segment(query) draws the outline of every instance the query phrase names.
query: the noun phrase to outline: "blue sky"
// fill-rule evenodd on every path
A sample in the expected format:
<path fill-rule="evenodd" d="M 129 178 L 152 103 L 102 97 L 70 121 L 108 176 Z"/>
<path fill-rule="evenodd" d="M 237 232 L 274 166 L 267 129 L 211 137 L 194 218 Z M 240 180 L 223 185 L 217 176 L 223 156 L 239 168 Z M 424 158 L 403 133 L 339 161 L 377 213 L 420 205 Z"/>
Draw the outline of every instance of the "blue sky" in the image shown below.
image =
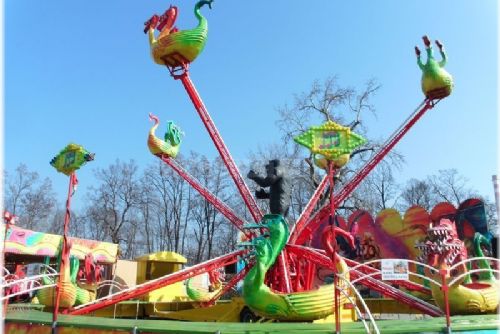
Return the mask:
<path fill-rule="evenodd" d="M 497 172 L 498 10 L 496 0 L 414 1 L 387 0 L 375 1 L 241 1 L 215 0 L 212 10 L 202 9 L 209 22 L 209 38 L 204 52 L 191 66 L 191 77 L 236 162 L 244 160 L 250 150 L 280 140 L 274 121 L 279 117 L 274 108 L 293 102 L 293 94 L 307 90 L 314 80 L 337 74 L 342 85 L 359 87 L 370 78 L 375 77 L 383 86 L 373 100 L 379 116 L 366 119 L 372 138 L 386 139 L 423 99 L 420 84 L 421 73 L 417 66 L 413 48 L 416 44 L 423 50 L 421 36 L 425 34 L 444 43 L 449 56 L 447 70 L 454 76 L 455 88 L 453 94 L 424 116 L 395 148 L 406 157 L 407 163 L 399 176 L 401 183 L 411 177 L 423 178 L 442 169 L 456 168 L 481 194 L 494 200 L 491 176 Z M 134 159 L 142 168 L 156 159 L 148 151 L 146 141 L 149 128 L 148 112 L 154 112 L 164 121 L 173 118 L 185 133 L 182 152 L 194 151 L 214 157 L 217 153 L 181 84 L 172 79 L 165 68 L 155 64 L 150 58 L 147 37 L 143 32 L 143 23 L 154 13 L 162 14 L 170 2 L 149 0 L 63 1 L 6 0 L 4 4 L 4 168 L 9 172 L 21 163 L 51 179 L 61 201 L 65 199 L 68 179 L 49 166 L 50 159 L 69 142 L 79 143 L 96 154 L 96 160 L 78 172 L 81 188 L 94 184 L 92 169 L 106 167 L 117 159 L 124 160 Z M 179 8 L 177 27 L 184 29 L 197 25 L 192 10 L 195 1 L 173 1 Z"/>

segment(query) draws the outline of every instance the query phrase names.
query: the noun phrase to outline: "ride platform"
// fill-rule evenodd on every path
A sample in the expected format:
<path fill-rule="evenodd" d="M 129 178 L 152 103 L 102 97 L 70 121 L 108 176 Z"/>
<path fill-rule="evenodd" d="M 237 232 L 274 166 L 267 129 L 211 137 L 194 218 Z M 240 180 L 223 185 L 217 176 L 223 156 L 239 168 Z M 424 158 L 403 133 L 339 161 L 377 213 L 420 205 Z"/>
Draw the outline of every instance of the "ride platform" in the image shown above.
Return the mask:
<path fill-rule="evenodd" d="M 58 321 L 58 333 L 95 334 L 150 333 L 190 333 L 199 334 L 203 333 L 238 334 L 262 334 L 285 333 L 292 334 L 297 333 L 331 334 L 334 330 L 333 324 L 295 323 L 248 323 L 190 322 L 159 320 L 110 319 L 82 316 L 60 315 Z M 7 313 L 5 320 L 5 333 L 28 333 L 47 334 L 51 333 L 52 314 L 38 311 L 19 312 Z M 416 333 L 442 333 L 446 331 L 444 318 L 432 318 L 423 320 L 381 320 L 376 322 L 380 332 L 385 334 Z M 500 321 L 495 313 L 494 315 L 460 316 L 455 316 L 451 318 L 452 333 L 475 333 L 482 334 L 497 333 L 500 328 Z M 341 328 L 343 334 L 359 334 L 366 332 L 361 322 L 343 323 Z"/>

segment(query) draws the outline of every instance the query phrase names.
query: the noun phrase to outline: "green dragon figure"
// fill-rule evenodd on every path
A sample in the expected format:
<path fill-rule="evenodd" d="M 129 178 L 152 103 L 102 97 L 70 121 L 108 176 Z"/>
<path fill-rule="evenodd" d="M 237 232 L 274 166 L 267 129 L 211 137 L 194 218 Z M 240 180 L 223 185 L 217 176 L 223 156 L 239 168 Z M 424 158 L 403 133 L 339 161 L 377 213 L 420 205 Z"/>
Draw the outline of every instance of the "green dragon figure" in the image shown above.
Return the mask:
<path fill-rule="evenodd" d="M 487 261 L 480 261 L 479 267 L 488 271 L 480 275 L 477 282 L 471 283 L 470 275 L 465 275 L 463 279 L 450 286 L 448 291 L 450 310 L 451 315 L 495 313 L 498 309 L 500 293 L 499 295 L 500 284 L 494 277 Z M 420 249 L 422 253 L 418 260 L 423 262 L 427 261 L 428 264 L 439 269 L 449 269 L 453 264 L 461 262 L 467 258 L 467 253 L 464 243 L 458 239 L 456 228 L 454 223 L 448 219 L 442 219 L 427 230 L 427 240 L 421 243 L 417 243 L 416 247 Z M 435 284 L 431 284 L 432 295 L 437 305 L 444 310 L 445 304 L 443 293 L 440 287 Z M 486 243 L 485 239 L 477 232 L 474 239 L 475 250 L 478 256 L 484 256 L 481 247 L 481 243 Z M 456 276 L 466 273 L 467 269 L 465 265 L 458 266 L 458 273 L 448 273 L 446 279 L 448 283 Z M 426 269 L 426 274 L 434 280 L 441 282 L 441 278 L 438 273 L 433 274 Z"/>
<path fill-rule="evenodd" d="M 61 279 L 61 284 L 60 307 L 64 308 L 68 308 L 79 305 L 88 303 L 96 299 L 96 286 L 95 282 L 83 283 L 77 281 L 77 277 L 80 264 L 79 259 L 73 256 L 71 256 L 69 260 L 69 266 L 66 266 L 65 272 Z M 56 289 L 55 287 L 51 287 L 38 290 L 37 295 L 36 294 L 39 303 L 46 306 L 53 307 L 55 299 Z M 50 285 L 55 283 L 52 279 L 44 277 L 42 280 L 42 285 Z"/>
<path fill-rule="evenodd" d="M 204 5 L 208 5 L 210 9 L 213 0 L 202 0 L 197 2 L 194 8 L 194 13 L 198 21 L 198 26 L 193 29 L 179 31 L 173 27 L 177 14 L 177 9 L 174 5 L 170 7 L 161 18 L 155 15 L 152 19 L 146 22 L 145 32 L 148 32 L 152 58 L 157 64 L 175 67 L 185 65 L 194 61 L 204 48 L 208 31 L 208 26 L 206 18 L 201 15 L 200 8 Z M 155 38 L 154 31 L 158 23 L 160 23 L 161 31 L 157 39 Z"/>
<path fill-rule="evenodd" d="M 485 245 L 487 247 L 491 247 L 491 241 L 482 234 L 478 232 L 476 232 L 473 239 L 473 243 L 475 256 L 479 257 L 483 257 L 487 256 L 483 253 L 482 245 Z M 495 282 L 496 280 L 489 262 L 489 261 L 484 259 L 478 261 L 478 268 L 486 270 L 478 273 L 479 281 L 488 281 Z"/>
<path fill-rule="evenodd" d="M 77 258 L 71 256 L 69 259 L 69 265 L 65 266 L 65 270 L 59 278 L 60 282 L 60 302 L 59 306 L 62 308 L 70 308 L 75 304 L 77 296 L 76 275 L 77 269 L 78 271 L 79 262 Z M 38 290 L 36 295 L 39 303 L 53 308 L 56 294 L 56 286 Z M 49 278 L 43 277 L 42 282 L 43 285 L 48 285 L 55 284 L 53 280 Z M 55 280 L 56 284 L 57 280 Z"/>
<path fill-rule="evenodd" d="M 168 156 L 174 158 L 176 157 L 179 151 L 181 142 L 181 132 L 180 128 L 176 126 L 172 121 L 168 122 L 167 127 L 167 131 L 164 136 L 165 140 L 164 141 L 156 137 L 155 132 L 159 124 L 159 119 L 155 115 L 149 114 L 150 119 L 155 122 L 149 132 L 148 141 L 148 146 L 151 153 L 158 156 L 163 155 L 163 154 Z"/>
<path fill-rule="evenodd" d="M 426 47 L 427 59 L 427 63 L 424 65 L 421 60 L 420 56 L 421 52 L 417 46 L 415 46 L 415 50 L 417 57 L 417 63 L 422 72 L 422 77 L 421 81 L 422 89 L 426 97 L 430 99 L 441 99 L 451 94 L 453 87 L 453 81 L 452 77 L 444 68 L 447 61 L 447 56 L 444 49 L 443 44 L 441 44 L 439 40 L 436 40 L 436 44 L 439 48 L 442 60 L 439 62 L 434 59 L 433 51 L 430 40 L 427 36 L 423 36 L 423 40 Z"/>
<path fill-rule="evenodd" d="M 210 300 L 220 292 L 223 288 L 221 278 L 222 274 L 217 270 L 208 272 L 210 281 L 209 290 L 199 288 L 191 284 L 191 279 L 188 279 L 186 283 L 186 292 L 189 297 L 193 300 L 199 302 L 205 302 Z"/>
<path fill-rule="evenodd" d="M 288 240 L 289 234 L 288 226 L 283 216 L 275 214 L 268 214 L 263 217 L 262 224 L 246 225 L 246 228 L 268 229 L 268 235 L 262 235 L 253 239 L 251 243 L 241 244 L 253 248 L 252 252 L 255 256 L 255 264 L 244 279 L 243 286 L 243 295 L 245 302 L 254 312 L 263 317 L 270 319 L 293 321 L 310 321 L 322 318 L 332 314 L 334 301 L 334 288 L 333 284 L 323 286 L 316 290 L 292 293 L 280 293 L 272 291 L 264 282 L 266 273 L 273 264 Z M 346 273 L 348 269 L 344 261 L 339 259 L 337 267 L 339 273 Z M 347 298 L 342 295 L 341 304 L 347 302 Z"/>

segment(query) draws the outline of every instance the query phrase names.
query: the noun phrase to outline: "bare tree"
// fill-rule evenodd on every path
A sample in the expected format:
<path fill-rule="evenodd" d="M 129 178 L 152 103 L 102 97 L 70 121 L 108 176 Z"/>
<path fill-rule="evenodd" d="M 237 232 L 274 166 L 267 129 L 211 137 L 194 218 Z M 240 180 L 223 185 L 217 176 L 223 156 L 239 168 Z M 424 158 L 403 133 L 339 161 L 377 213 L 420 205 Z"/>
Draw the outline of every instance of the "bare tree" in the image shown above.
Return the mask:
<path fill-rule="evenodd" d="M 25 194 L 21 199 L 21 205 L 23 209 L 23 214 L 20 218 L 20 222 L 29 229 L 45 228 L 47 225 L 47 218 L 51 215 L 56 203 L 55 195 L 52 189 L 52 182 L 47 177 L 38 187 L 34 187 L 31 192 Z"/>
<path fill-rule="evenodd" d="M 73 237 L 84 238 L 88 238 L 86 224 L 86 217 L 82 216 L 76 211 L 71 210 L 69 226 L 69 236 Z M 50 233 L 62 235 L 64 232 L 64 221 L 66 213 L 66 209 L 61 208 L 57 208 L 49 221 L 50 221 L 46 231 Z"/>
<path fill-rule="evenodd" d="M 153 226 L 155 203 L 157 203 L 157 198 L 153 192 L 153 188 L 147 180 L 146 176 L 145 174 L 141 180 L 141 194 L 139 206 L 138 210 L 141 218 L 142 218 L 142 224 L 144 228 L 145 246 L 147 253 L 153 253 L 156 249 L 155 243 L 155 239 L 153 236 Z"/>
<path fill-rule="evenodd" d="M 128 223 L 123 226 L 122 235 L 124 239 L 124 243 L 128 246 L 122 249 L 122 254 L 123 258 L 130 259 L 134 258 L 142 254 L 144 254 L 146 241 L 143 233 L 139 233 L 142 229 L 142 221 L 138 214 L 132 214 L 130 219 Z M 133 211 L 137 211 L 134 207 Z"/>
<path fill-rule="evenodd" d="M 352 194 L 340 209 L 344 209 L 351 213 L 354 210 L 363 209 L 375 215 L 382 210 L 396 206 L 399 196 L 399 186 L 394 177 L 393 172 L 393 168 L 400 168 L 400 166 L 396 166 L 385 161 L 382 161 L 366 178 Z"/>
<path fill-rule="evenodd" d="M 293 180 L 291 196 L 291 203 L 289 213 L 291 221 L 296 221 L 305 208 L 311 197 L 317 184 L 308 176 L 312 175 L 309 173 L 310 165 L 303 159 L 293 159 L 289 168 L 289 177 Z M 319 173 L 315 172 L 315 175 L 318 174 L 318 180 L 323 176 Z"/>
<path fill-rule="evenodd" d="M 193 218 L 195 223 L 193 233 L 197 243 L 196 262 L 204 258 L 207 259 L 220 254 L 220 250 L 214 248 L 217 237 L 223 230 L 222 226 L 229 224 L 225 218 L 206 200 L 200 196 L 195 196 L 192 205 Z M 203 155 L 192 154 L 189 161 L 189 165 L 191 172 L 205 188 L 209 189 L 212 193 L 224 202 L 228 201 L 231 193 L 228 191 L 229 181 L 229 176 L 225 167 L 221 159 L 217 158 L 211 162 Z"/>
<path fill-rule="evenodd" d="M 344 88 L 339 86 L 338 81 L 336 77 L 328 77 L 322 84 L 318 80 L 314 81 L 309 91 L 299 94 L 294 95 L 294 104 L 290 107 L 286 105 L 277 109 L 280 118 L 276 123 L 283 134 L 283 138 L 286 143 L 290 143 L 295 136 L 307 130 L 312 121 L 316 121 L 320 120 L 325 121 L 329 120 L 343 123 L 344 119 L 343 115 L 339 113 L 332 113 L 342 106 L 349 105 L 349 101 L 354 97 L 355 91 L 351 88 Z"/>
<path fill-rule="evenodd" d="M 21 164 L 15 169 L 15 173 L 12 175 L 5 171 L 5 182 L 6 184 L 4 198 L 4 203 L 5 209 L 9 211 L 14 215 L 18 215 L 18 207 L 20 206 L 20 202 L 23 196 L 24 196 L 31 191 L 33 186 L 37 181 L 39 177 L 38 173 L 29 171 L 25 164 Z"/>
<path fill-rule="evenodd" d="M 134 209 L 140 204 L 140 189 L 137 178 L 137 166 L 132 159 L 128 163 L 117 161 L 106 169 L 99 169 L 94 171 L 95 176 L 100 183 L 97 188 L 90 187 L 88 193 L 89 206 L 87 208 L 87 216 L 99 227 L 106 230 L 113 243 L 120 243 L 124 254 L 127 254 L 127 250 L 130 245 L 126 244 L 127 238 L 123 233 L 124 227 L 130 228 L 134 218 Z"/>
<path fill-rule="evenodd" d="M 482 199 L 485 205 L 486 219 L 487 219 L 488 229 L 493 235 L 498 237 L 499 231 L 498 219 L 496 207 L 496 204 L 487 198 L 482 197 L 481 199 Z"/>
<path fill-rule="evenodd" d="M 371 99 L 381 87 L 374 79 L 369 80 L 360 90 L 348 87 L 342 87 L 336 77 L 330 77 L 322 82 L 315 81 L 309 91 L 295 96 L 293 106 L 286 105 L 278 109 L 280 117 L 277 124 L 282 133 L 283 140 L 288 146 L 288 157 L 294 160 L 303 160 L 308 167 L 297 163 L 293 163 L 294 188 L 292 194 L 292 214 L 295 218 L 302 210 L 325 173 L 314 164 L 314 155 L 307 152 L 304 160 L 304 149 L 298 150 L 298 146 L 293 143 L 292 139 L 307 130 L 310 126 L 327 121 L 333 121 L 348 127 L 357 133 L 366 137 L 367 128 L 364 122 L 368 113 L 376 116 L 375 106 L 371 103 Z M 374 212 L 395 204 L 398 197 L 397 184 L 393 175 L 394 169 L 399 169 L 404 162 L 403 156 L 394 150 L 387 155 L 385 159 L 366 179 L 359 187 L 357 191 L 350 195 L 337 209 L 350 211 L 362 208 Z M 339 188 L 344 186 L 356 172 L 360 168 L 369 161 L 373 154 L 381 148 L 383 144 L 376 140 L 368 140 L 364 146 L 353 151 L 350 156 L 350 162 L 338 171 L 335 177 L 335 187 Z M 323 205 L 329 196 L 330 190 L 328 186 L 321 198 L 319 205 Z"/>
<path fill-rule="evenodd" d="M 5 173 L 5 180 L 6 184 L 4 198 L 5 209 L 9 211 L 13 214 L 19 216 L 19 225 L 29 229 L 44 230 L 48 225 L 47 219 L 51 216 L 57 203 L 55 195 L 52 188 L 52 183 L 50 179 L 40 180 L 38 173 L 29 171 L 26 165 L 20 164 L 16 169 L 14 174 Z"/>
<path fill-rule="evenodd" d="M 457 207 L 459 206 L 461 202 L 469 198 L 477 196 L 473 190 L 466 185 L 468 181 L 464 176 L 460 175 L 456 169 L 448 169 L 446 170 L 439 170 L 437 175 L 433 175 L 428 178 L 428 182 L 432 185 L 433 190 L 437 197 L 441 201 L 446 201 L 453 204 Z"/>
<path fill-rule="evenodd" d="M 421 206 L 428 211 L 432 210 L 434 206 L 440 202 L 447 202 L 453 204 L 457 209 L 464 200 L 472 198 L 477 198 L 482 200 L 485 204 L 488 222 L 491 222 L 494 216 L 493 204 L 486 198 L 480 195 L 468 185 L 468 180 L 455 169 L 449 169 L 445 170 L 439 170 L 438 174 L 427 176 L 424 180 L 414 179 L 409 180 L 401 193 L 400 211 L 406 211 L 410 206 L 417 205 Z"/>
<path fill-rule="evenodd" d="M 277 120 L 277 125 L 283 134 L 282 138 L 286 144 L 291 144 L 294 137 L 305 131 L 316 122 L 333 121 L 346 126 L 362 135 L 366 133 L 366 128 L 364 125 L 362 116 L 367 112 L 375 114 L 375 109 L 370 100 L 380 87 L 374 79 L 370 79 L 366 84 L 363 90 L 359 92 L 352 88 L 340 87 L 337 77 L 329 77 L 321 83 L 316 80 L 309 91 L 298 95 L 294 95 L 294 104 L 290 107 L 287 105 L 277 109 L 281 119 Z M 313 163 L 313 156 L 311 153 L 305 161 L 310 165 L 309 174 L 313 181 L 318 184 Z M 367 145 L 351 153 L 351 158 L 365 151 L 373 151 L 375 147 L 372 143 L 368 143 Z"/>
<path fill-rule="evenodd" d="M 376 209 L 383 210 L 394 206 L 394 205 L 397 200 L 397 195 L 396 195 L 398 188 L 390 166 L 386 163 L 380 163 L 377 167 L 375 172 L 368 177 L 368 183 L 371 187 L 370 188 L 375 190 L 375 194 L 380 200 L 378 201 Z"/>
<path fill-rule="evenodd" d="M 109 230 L 103 227 L 102 223 L 98 220 L 95 219 L 95 213 L 87 207 L 82 211 L 85 212 L 77 217 L 79 224 L 83 224 L 84 232 L 84 238 L 95 240 L 103 241 L 110 240 Z M 75 224 L 70 224 L 70 232 L 72 227 Z"/>
<path fill-rule="evenodd" d="M 190 217 L 190 203 L 192 195 L 192 190 L 182 177 L 162 162 L 147 167 L 142 180 L 143 186 L 149 189 L 144 193 L 144 197 L 148 204 L 143 200 L 141 210 L 145 217 L 145 209 L 151 210 L 145 223 L 145 227 L 151 232 L 152 222 L 156 221 L 155 227 L 153 227 L 156 237 L 154 241 L 157 249 L 164 250 L 169 250 L 183 253 L 185 249 L 187 227 Z M 182 158 L 177 158 L 182 164 Z"/>
<path fill-rule="evenodd" d="M 195 262 L 193 263 L 198 263 L 202 261 L 204 256 L 207 241 L 205 237 L 207 227 L 205 223 L 206 218 L 205 217 L 206 208 L 204 208 L 209 206 L 206 202 L 199 198 L 194 201 L 193 217 L 195 224 L 192 230 L 192 236 L 194 237 L 195 245 L 190 247 L 190 258 Z"/>
<path fill-rule="evenodd" d="M 422 207 L 428 211 L 432 210 L 432 208 L 436 203 L 436 197 L 434 193 L 433 186 L 431 183 L 425 180 L 410 179 L 402 190 L 401 195 L 402 202 L 401 205 L 401 211 L 403 212 L 413 205 L 417 205 Z"/>

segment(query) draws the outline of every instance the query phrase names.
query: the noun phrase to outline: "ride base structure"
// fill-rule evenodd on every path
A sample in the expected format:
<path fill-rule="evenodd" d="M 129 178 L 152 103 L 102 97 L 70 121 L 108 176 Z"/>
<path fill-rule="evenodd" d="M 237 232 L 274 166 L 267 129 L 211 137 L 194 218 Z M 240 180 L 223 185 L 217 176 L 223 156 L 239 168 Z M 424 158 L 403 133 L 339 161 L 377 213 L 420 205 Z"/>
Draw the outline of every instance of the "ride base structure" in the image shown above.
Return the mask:
<path fill-rule="evenodd" d="M 200 10 L 206 5 L 211 8 L 212 0 L 202 0 L 195 3 L 194 12 L 199 24 L 193 29 L 179 30 L 173 26 L 179 10 L 173 5 L 162 15 L 153 15 L 145 24 L 144 32 L 148 34 L 151 55 L 155 63 L 166 67 L 173 78 L 181 81 L 241 196 L 253 222 L 247 222 L 185 170 L 175 159 L 179 152 L 182 132 L 173 122 L 168 122 L 164 140 L 155 136 L 160 123 L 159 116 L 149 115 L 154 124 L 149 133 L 148 144 L 150 152 L 174 170 L 241 231 L 245 239 L 234 252 L 185 268 L 180 265 L 165 273 L 158 261 L 145 257 L 146 268 L 158 267 L 158 276 L 143 277 L 138 284 L 76 305 L 58 305 L 53 314 L 38 312 L 8 312 L 6 316 L 6 331 L 14 333 L 70 332 L 75 333 L 151 333 L 155 332 L 224 333 L 297 332 L 332 333 L 332 323 L 314 324 L 309 322 L 329 320 L 335 323 L 335 333 L 402 333 L 454 331 L 499 329 L 500 324 L 495 315 L 484 315 L 497 309 L 498 300 L 497 270 L 488 265 L 497 259 L 480 257 L 479 266 L 467 268 L 466 257 L 450 259 L 450 254 L 462 246 L 453 242 L 459 234 L 434 226 L 453 226 L 452 222 L 432 219 L 427 241 L 416 246 L 428 257 L 425 264 L 414 261 L 417 279 L 404 280 L 384 278 L 384 271 L 377 267 L 378 259 L 368 261 L 341 256 L 338 252 L 338 237 L 342 237 L 353 251 L 357 246 L 357 228 L 342 228 L 335 210 L 355 189 L 424 114 L 453 92 L 452 76 L 444 70 L 447 58 L 442 43 L 436 40 L 442 59 L 436 62 L 428 36 L 423 37 L 428 60 L 424 65 L 420 58 L 420 50 L 416 47 L 417 63 L 422 72 L 422 88 L 425 98 L 403 124 L 389 138 L 367 163 L 339 191 L 334 191 L 334 173 L 348 163 L 353 149 L 364 144 L 365 139 L 351 132 L 349 128 L 330 122 L 313 128 L 296 138 L 297 143 L 307 146 L 315 156 L 315 163 L 327 173 L 292 228 L 286 218 L 287 206 L 276 192 L 285 192 L 289 184 L 278 160 L 272 160 L 266 167 L 268 173 L 264 178 L 251 172 L 248 176 L 262 187 L 269 187 L 269 193 L 262 189 L 255 193 L 258 198 L 270 200 L 271 213 L 262 213 L 189 76 L 189 65 L 203 52 L 208 32 L 208 23 Z M 358 289 L 363 286 L 426 317 L 426 321 L 393 320 L 377 321 Z M 147 298 L 148 313 L 155 316 L 181 320 L 214 321 L 236 319 L 262 322 L 258 324 L 194 323 L 133 319 L 106 319 L 87 316 L 125 305 L 140 305 L 135 299 Z M 173 311 L 169 306 L 162 308 L 162 297 L 179 290 L 182 282 L 187 280 L 188 297 L 196 306 L 189 309 Z M 219 274 L 221 268 L 241 262 L 243 268 L 225 283 Z M 191 284 L 191 279 L 206 273 L 210 279 L 210 291 L 200 291 Z M 235 298 L 228 302 L 217 301 L 225 294 L 232 290 L 240 281 L 243 285 L 242 298 Z M 459 306 L 471 299 L 472 293 L 488 301 L 481 303 L 473 301 L 464 309 L 478 315 L 462 316 L 451 318 L 451 314 L 463 314 Z M 474 270 L 481 274 L 481 280 L 465 287 L 458 287 Z M 463 271 L 455 281 L 451 274 L 456 265 Z M 325 270 L 330 280 L 316 278 L 318 270 Z M 330 201 L 318 209 L 319 198 L 328 195 Z M 320 230 L 320 245 L 315 246 L 311 243 Z M 63 267 L 60 274 L 67 282 L 68 268 Z M 64 247 L 63 260 L 68 261 L 69 247 Z M 488 242 L 477 236 L 477 248 Z M 57 319 L 57 307 L 64 308 L 63 314 Z M 329 183 L 330 193 L 324 194 Z M 419 266 L 425 267 L 423 275 Z"/>
<path fill-rule="evenodd" d="M 205 322 L 187 322 L 163 320 L 119 319 L 112 319 L 84 316 L 76 316 L 60 315 L 59 319 L 60 333 L 93 334 L 158 333 L 190 333 L 194 334 L 223 333 L 245 334 L 286 333 L 301 333 L 332 334 L 332 324 L 290 323 L 283 322 L 277 323 L 227 323 Z M 46 334 L 51 333 L 51 315 L 47 313 L 34 311 L 26 311 L 9 314 L 5 320 L 5 333 L 29 333 Z M 389 320 L 379 321 L 378 325 L 380 332 L 386 334 L 423 333 L 443 333 L 442 318 L 431 318 L 424 320 Z M 496 315 L 483 315 L 481 316 L 457 316 L 452 319 L 453 332 L 458 333 L 494 334 L 500 324 Z M 366 333 L 364 326 L 359 322 L 342 324 L 342 333 L 355 334 L 361 334 Z"/>

